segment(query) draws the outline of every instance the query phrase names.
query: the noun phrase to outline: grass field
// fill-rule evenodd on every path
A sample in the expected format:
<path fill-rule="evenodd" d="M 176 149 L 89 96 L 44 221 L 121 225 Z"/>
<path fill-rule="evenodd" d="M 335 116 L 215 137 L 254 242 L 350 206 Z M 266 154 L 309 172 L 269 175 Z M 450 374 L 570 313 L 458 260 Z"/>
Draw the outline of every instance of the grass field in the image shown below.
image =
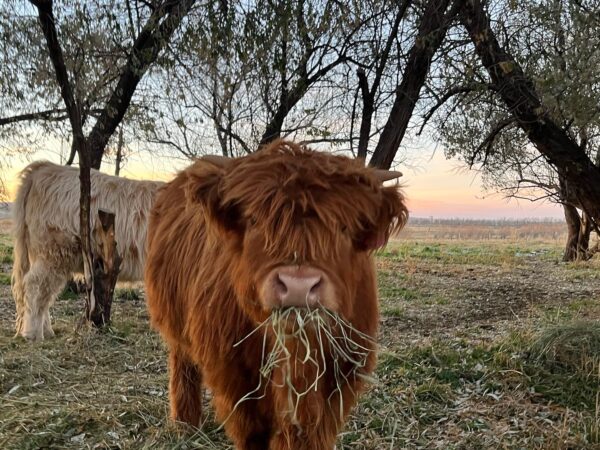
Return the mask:
<path fill-rule="evenodd" d="M 560 262 L 562 241 L 558 235 L 514 236 L 470 239 L 466 232 L 460 238 L 423 236 L 409 227 L 404 239 L 392 242 L 377 258 L 381 304 L 380 354 L 376 382 L 362 399 L 340 437 L 338 449 L 600 449 L 600 260 L 566 264 Z M 53 310 L 57 338 L 33 345 L 12 337 L 14 308 L 7 281 L 11 260 L 9 239 L 1 236 L 0 240 L 0 449 L 77 448 L 102 449 L 147 449 L 230 448 L 224 435 L 212 418 L 209 406 L 203 431 L 177 428 L 168 423 L 166 352 L 158 335 L 149 329 L 143 296 L 131 291 L 121 291 L 114 308 L 114 325 L 103 334 L 86 328 L 75 331 L 84 303 L 75 296 L 64 295 Z"/>

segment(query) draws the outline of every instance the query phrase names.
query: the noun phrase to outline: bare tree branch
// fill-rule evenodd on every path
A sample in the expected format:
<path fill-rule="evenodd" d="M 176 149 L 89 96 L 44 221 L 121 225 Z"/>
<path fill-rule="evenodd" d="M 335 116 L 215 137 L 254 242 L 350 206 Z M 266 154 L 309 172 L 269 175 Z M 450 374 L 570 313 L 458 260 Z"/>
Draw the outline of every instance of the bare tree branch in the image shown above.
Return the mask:
<path fill-rule="evenodd" d="M 135 41 L 133 47 L 116 86 L 101 115 L 96 122 L 88 138 L 92 154 L 92 166 L 97 168 L 100 166 L 103 153 L 108 141 L 125 114 L 137 86 L 142 77 L 157 57 L 159 53 L 166 45 L 175 30 L 194 4 L 196 0 L 165 0 L 159 7 L 154 10 Z"/>
<path fill-rule="evenodd" d="M 0 126 L 26 121 L 42 120 L 51 121 L 61 121 L 67 119 L 69 115 L 66 115 L 66 109 L 62 108 L 62 109 L 55 108 L 37 112 L 17 115 L 8 117 L 0 118 Z"/>
<path fill-rule="evenodd" d="M 74 139 L 77 143 L 77 148 L 82 152 L 85 139 L 83 134 L 81 112 L 78 105 L 75 101 L 72 87 L 70 83 L 62 51 L 58 39 L 58 34 L 55 25 L 55 20 L 52 8 L 53 4 L 52 0 L 31 0 L 32 4 L 37 7 L 40 24 L 45 37 L 51 61 L 54 67 L 62 98 L 65 103 L 66 109 L 73 132 Z"/>
<path fill-rule="evenodd" d="M 494 87 L 492 85 L 485 83 L 472 83 L 466 85 L 453 87 L 445 92 L 443 96 L 439 98 L 437 102 L 425 115 L 422 123 L 417 135 L 421 135 L 424 128 L 428 122 L 438 109 L 445 104 L 448 100 L 456 95 L 461 94 L 469 93 L 475 91 L 483 89 L 490 89 L 494 90 Z"/>
<path fill-rule="evenodd" d="M 484 152 L 484 166 L 490 153 L 496 138 L 504 129 L 516 122 L 516 120 L 513 116 L 503 120 L 496 124 L 496 126 L 490 131 L 486 137 L 473 153 L 471 156 L 470 164 L 471 168 L 474 164 L 476 159 L 483 150 Z"/>
<path fill-rule="evenodd" d="M 26 113 L 18 115 L 0 118 L 0 126 L 21 122 L 42 120 L 40 121 L 59 122 L 69 118 L 66 108 L 54 108 L 46 110 L 30 113 Z M 99 109 L 93 109 L 88 111 L 91 115 L 98 114 L 102 111 Z"/>
<path fill-rule="evenodd" d="M 372 166 L 386 169 L 390 167 L 406 131 L 409 122 L 419 97 L 420 91 L 425 82 L 433 56 L 441 44 L 446 34 L 448 27 L 458 12 L 458 6 L 462 4 L 460 0 L 456 0 L 450 10 L 446 12 L 451 0 L 429 0 L 425 8 L 414 44 L 410 50 L 407 64 L 404 70 L 402 81 L 396 90 L 396 97 L 388 119 L 369 163 Z"/>

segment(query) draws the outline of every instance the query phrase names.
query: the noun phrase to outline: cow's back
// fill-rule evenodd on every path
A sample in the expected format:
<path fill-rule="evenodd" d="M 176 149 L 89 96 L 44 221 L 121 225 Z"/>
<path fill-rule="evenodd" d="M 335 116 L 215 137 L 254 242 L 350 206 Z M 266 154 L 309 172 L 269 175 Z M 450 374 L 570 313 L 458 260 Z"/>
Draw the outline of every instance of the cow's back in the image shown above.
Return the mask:
<path fill-rule="evenodd" d="M 77 168 L 56 165 L 48 162 L 36 162 L 25 169 L 23 177 L 28 177 L 29 190 L 24 205 L 29 251 L 32 257 L 60 261 L 64 264 L 70 264 L 73 271 L 82 271 L 81 265 L 79 231 L 79 203 L 80 195 L 79 172 Z M 143 276 L 143 264 L 145 256 L 145 239 L 148 217 L 156 191 L 162 183 L 151 181 L 139 181 L 111 176 L 92 170 L 91 175 L 91 220 L 92 230 L 96 225 L 98 209 L 105 209 L 116 213 L 116 238 L 119 251 L 123 258 L 123 262 L 119 279 L 123 281 L 140 281 Z"/>

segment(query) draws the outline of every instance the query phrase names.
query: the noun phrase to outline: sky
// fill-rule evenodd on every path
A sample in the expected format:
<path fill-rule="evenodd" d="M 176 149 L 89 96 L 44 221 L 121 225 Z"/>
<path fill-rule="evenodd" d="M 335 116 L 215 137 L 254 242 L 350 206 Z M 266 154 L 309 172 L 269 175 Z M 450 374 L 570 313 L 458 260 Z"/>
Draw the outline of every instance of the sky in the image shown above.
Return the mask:
<path fill-rule="evenodd" d="M 418 157 L 410 157 L 411 165 L 400 164 L 394 168 L 404 173 L 401 183 L 408 202 L 411 217 L 455 218 L 488 219 L 555 218 L 560 219 L 564 218 L 561 207 L 547 202 L 542 203 L 511 199 L 507 200 L 498 194 L 484 192 L 480 177 L 476 171 L 467 170 L 458 160 L 447 160 L 440 149 L 436 151 L 421 151 Z M 185 167 L 186 162 L 179 159 L 150 157 L 146 154 L 132 154 L 121 174 L 127 178 L 169 180 L 177 171 Z M 5 169 L 4 178 L 7 182 L 10 194 L 14 193 L 18 172 L 28 164 L 27 160 L 22 159 L 11 161 L 11 168 Z M 44 159 L 60 163 L 60 155 L 58 151 L 40 151 L 31 156 L 28 160 Z M 106 163 L 102 170 L 111 173 L 115 168 Z"/>
<path fill-rule="evenodd" d="M 561 206 L 548 202 L 534 202 L 512 199 L 508 200 L 499 194 L 485 191 L 482 186 L 480 175 L 476 171 L 467 169 L 458 160 L 447 160 L 442 151 L 438 150 L 434 153 L 430 151 L 428 159 L 421 158 L 416 167 L 399 168 L 403 173 L 402 183 L 406 194 L 411 215 L 417 217 L 487 219 L 516 218 L 565 218 Z"/>

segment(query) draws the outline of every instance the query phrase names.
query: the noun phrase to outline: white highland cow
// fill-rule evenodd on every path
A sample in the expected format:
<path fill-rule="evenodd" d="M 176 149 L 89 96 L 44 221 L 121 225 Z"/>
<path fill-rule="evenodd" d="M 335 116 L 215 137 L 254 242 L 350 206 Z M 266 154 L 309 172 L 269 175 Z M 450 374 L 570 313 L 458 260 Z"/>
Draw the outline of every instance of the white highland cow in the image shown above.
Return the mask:
<path fill-rule="evenodd" d="M 21 172 L 21 182 L 13 207 L 14 266 L 12 276 L 12 290 L 16 305 L 16 334 L 32 340 L 40 340 L 54 335 L 50 321 L 49 309 L 71 275 L 83 271 L 79 231 L 79 169 L 57 165 L 47 162 L 34 162 Z M 123 258 L 119 281 L 142 281 L 148 216 L 157 190 L 163 183 L 154 181 L 139 181 L 111 176 L 92 170 L 91 175 L 91 226 L 94 230 L 98 208 L 113 211 L 116 215 L 115 231 L 118 251 Z M 97 245 L 92 231 L 92 248 L 97 252 Z"/>

